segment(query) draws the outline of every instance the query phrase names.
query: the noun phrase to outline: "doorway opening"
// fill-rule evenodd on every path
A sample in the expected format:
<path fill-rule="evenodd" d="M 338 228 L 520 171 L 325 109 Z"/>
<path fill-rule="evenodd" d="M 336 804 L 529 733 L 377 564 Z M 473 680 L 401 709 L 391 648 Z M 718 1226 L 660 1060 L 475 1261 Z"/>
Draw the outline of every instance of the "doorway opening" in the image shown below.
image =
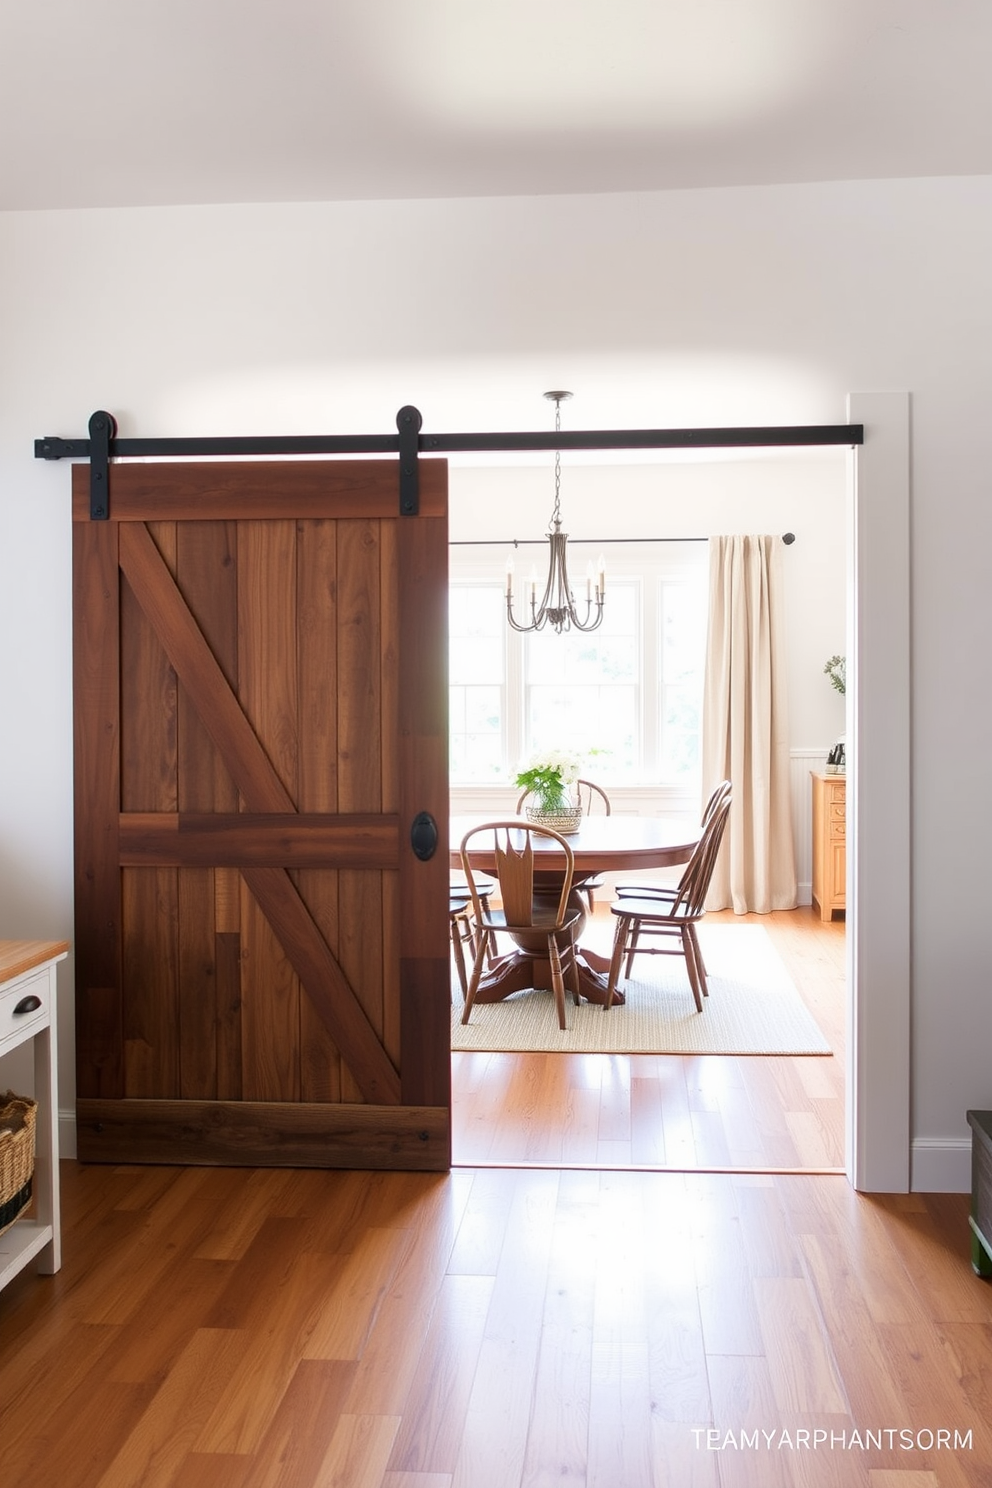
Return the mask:
<path fill-rule="evenodd" d="M 811 771 L 821 770 L 845 723 L 844 707 L 822 670 L 829 655 L 846 650 L 848 544 L 846 530 L 853 466 L 843 451 L 817 451 L 674 460 L 618 468 L 589 462 L 568 470 L 570 527 L 593 544 L 607 528 L 608 594 L 628 580 L 637 538 L 675 537 L 681 567 L 691 548 L 705 570 L 705 543 L 690 543 L 703 532 L 795 530 L 797 538 L 784 563 L 791 644 L 789 681 L 800 715 L 790 734 L 799 908 L 767 916 L 706 915 L 705 927 L 747 923 L 768 940 L 826 1035 L 832 1052 L 828 1058 L 761 1055 L 457 1053 L 453 1054 L 453 1161 L 466 1164 L 843 1172 L 845 1163 L 846 936 L 843 914 L 824 921 L 812 901 Z M 452 583 L 488 582 L 501 598 L 508 537 L 531 535 L 548 472 L 543 468 L 488 467 L 451 472 L 452 540 Z M 689 776 L 611 786 L 615 809 L 652 814 L 698 811 L 699 781 Z M 452 812 L 497 816 L 516 798 L 505 772 L 500 783 L 452 778 Z M 612 930 L 610 882 L 599 893 L 591 932 L 607 944 Z M 518 665 L 497 684 L 523 698 L 527 683 Z M 518 747 L 526 728 L 513 721 L 507 731 Z"/>

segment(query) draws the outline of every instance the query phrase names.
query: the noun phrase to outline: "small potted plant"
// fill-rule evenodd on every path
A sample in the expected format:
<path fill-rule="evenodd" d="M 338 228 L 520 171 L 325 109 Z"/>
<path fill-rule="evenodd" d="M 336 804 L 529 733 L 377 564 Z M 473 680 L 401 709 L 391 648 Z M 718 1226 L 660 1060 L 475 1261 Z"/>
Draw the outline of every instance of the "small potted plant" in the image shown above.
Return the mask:
<path fill-rule="evenodd" d="M 516 785 L 530 793 L 524 808 L 528 819 L 564 834 L 578 831 L 581 819 L 581 807 L 572 801 L 570 789 L 580 777 L 581 761 L 578 755 L 567 751 L 545 750 L 536 753 L 516 777 Z"/>
<path fill-rule="evenodd" d="M 842 695 L 846 693 L 846 656 L 834 655 L 828 659 L 824 666 L 824 672 L 830 680 L 832 686 Z"/>

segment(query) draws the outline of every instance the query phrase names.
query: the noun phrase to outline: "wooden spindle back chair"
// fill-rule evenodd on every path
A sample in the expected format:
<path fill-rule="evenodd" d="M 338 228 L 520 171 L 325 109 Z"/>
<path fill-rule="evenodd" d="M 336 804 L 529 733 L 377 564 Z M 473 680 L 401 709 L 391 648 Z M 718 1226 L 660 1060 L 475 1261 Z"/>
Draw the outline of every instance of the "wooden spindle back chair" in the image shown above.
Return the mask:
<path fill-rule="evenodd" d="M 575 1003 L 579 1004 L 579 985 L 575 954 L 574 930 L 581 918 L 581 910 L 570 902 L 574 872 L 574 856 L 567 839 L 549 828 L 515 819 L 489 822 L 471 829 L 463 838 L 460 849 L 463 869 L 470 889 L 477 947 L 461 1021 L 468 1023 L 481 980 L 488 942 L 498 931 L 510 934 L 518 947 L 529 955 L 545 957 L 550 963 L 559 1027 L 565 1029 L 564 977 L 568 973 Z M 471 852 L 484 844 L 493 861 L 502 906 L 496 909 L 481 897 L 477 889 L 478 871 L 472 867 Z M 535 896 L 535 838 L 550 839 L 557 845 L 554 855 L 541 854 L 541 869 L 561 869 L 561 885 L 557 895 Z"/>
<path fill-rule="evenodd" d="M 676 889 L 661 889 L 637 895 L 627 893 L 618 898 L 610 908 L 616 919 L 613 953 L 609 972 L 606 1008 L 611 1008 L 621 963 L 626 956 L 625 976 L 629 979 L 635 954 L 679 954 L 684 957 L 697 1011 L 702 1011 L 702 997 L 708 996 L 707 975 L 695 928 L 705 912 L 705 900 L 726 827 L 731 803 L 731 792 L 728 786 L 710 810 L 703 831 Z M 642 945 L 643 936 L 678 939 L 678 945 Z"/>
<path fill-rule="evenodd" d="M 465 959 L 466 947 L 473 962 L 477 948 L 475 927 L 472 915 L 472 899 L 464 873 L 452 870 L 449 881 L 449 925 L 452 951 L 463 1001 L 467 993 L 468 980 Z M 480 900 L 486 902 L 497 886 L 493 880 L 477 875 L 477 884 Z M 495 953 L 495 939 L 487 936 L 487 952 L 491 963 Z"/>

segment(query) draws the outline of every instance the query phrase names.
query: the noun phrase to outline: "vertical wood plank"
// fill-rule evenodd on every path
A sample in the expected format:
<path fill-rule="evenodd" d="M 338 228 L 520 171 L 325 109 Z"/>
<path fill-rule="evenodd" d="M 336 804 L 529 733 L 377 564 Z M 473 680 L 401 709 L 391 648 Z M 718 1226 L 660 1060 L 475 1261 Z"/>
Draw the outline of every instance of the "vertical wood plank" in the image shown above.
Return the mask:
<path fill-rule="evenodd" d="M 450 983 L 447 906 L 448 867 L 447 518 L 397 518 L 399 666 L 398 718 L 401 843 L 398 892 L 400 905 L 401 1061 L 403 1100 L 413 1104 L 450 1106 Z M 422 863 L 409 847 L 409 827 L 420 811 L 430 812 L 438 826 L 439 842 L 433 858 Z"/>
<path fill-rule="evenodd" d="M 385 812 L 399 812 L 401 804 L 399 775 L 400 755 L 400 664 L 401 648 L 400 581 L 397 520 L 380 522 L 380 669 L 382 736 L 381 771 L 381 809 Z M 381 912 L 383 955 L 383 1042 L 394 1063 L 402 1068 L 402 1000 L 400 966 L 401 953 L 399 883 L 397 873 L 382 873 L 381 878 Z"/>
<path fill-rule="evenodd" d="M 217 1026 L 216 1041 L 217 1097 L 223 1100 L 240 1099 L 242 1094 L 241 963 L 240 922 L 241 883 L 239 874 L 234 869 L 215 869 L 214 874 L 214 904 Z"/>
<path fill-rule="evenodd" d="M 240 928 L 240 876 L 234 868 L 214 869 L 214 923 L 217 934 L 237 934 Z"/>
<path fill-rule="evenodd" d="M 239 933 L 218 933 L 215 938 L 218 1022 L 217 1045 L 217 1098 L 221 1100 L 239 1100 L 243 1097 L 241 995 L 241 942 Z"/>
<path fill-rule="evenodd" d="M 179 883 L 179 940 L 180 1092 L 187 1099 L 217 1099 L 220 1029 L 229 1025 L 231 1005 L 230 989 L 217 974 L 224 955 L 216 936 L 238 928 L 236 915 L 232 925 L 229 906 L 238 902 L 237 875 L 226 869 L 224 882 L 217 886 L 214 873 L 181 873 Z M 233 522 L 177 522 L 175 571 L 178 585 L 227 681 L 237 688 L 237 537 Z M 178 811 L 232 812 L 238 809 L 238 794 L 223 759 L 182 684 L 178 689 Z M 240 1037 L 237 1042 L 238 1084 L 240 1088 Z M 230 971 L 230 959 L 224 960 L 224 974 Z"/>
<path fill-rule="evenodd" d="M 298 794 L 298 730 L 296 521 L 240 522 L 237 537 L 238 603 L 238 673 L 240 702 L 285 789 L 295 802 Z M 295 1100 L 300 1099 L 300 986 L 275 935 L 250 894 L 245 889 L 241 899 L 242 1053 L 244 1099 Z"/>
<path fill-rule="evenodd" d="M 297 525 L 297 599 L 299 666 L 299 810 L 333 812 L 338 810 L 337 716 L 339 691 L 337 668 L 338 589 L 337 572 L 337 522 L 327 521 L 300 521 Z"/>
<path fill-rule="evenodd" d="M 124 1096 L 137 1099 L 169 1099 L 179 1095 L 178 1026 L 178 875 L 175 869 L 129 869 L 122 871 L 122 954 L 125 992 L 123 1014 L 125 1061 Z"/>
<path fill-rule="evenodd" d="M 299 660 L 299 810 L 336 813 L 338 806 L 337 716 L 338 696 L 337 657 L 337 523 L 311 520 L 297 523 L 297 640 Z M 301 1088 L 303 1100 L 341 1100 L 341 1055 L 308 997 L 301 996 Z M 339 935 L 338 873 L 330 870 L 305 869 L 296 876 L 299 893 L 332 951 L 337 951 Z"/>
<path fill-rule="evenodd" d="M 339 876 L 339 899 L 340 905 L 338 961 L 372 1027 L 381 1039 L 383 1022 L 383 946 L 380 928 L 383 919 L 382 896 L 382 875 L 376 872 L 343 870 Z M 363 1097 L 349 1070 L 342 1068 L 342 1098 L 346 1101 L 360 1101 Z"/>
<path fill-rule="evenodd" d="M 339 698 L 338 709 L 338 802 L 340 811 L 381 811 L 382 798 L 381 608 L 380 522 L 347 520 L 338 523 L 337 593 L 338 597 L 337 665 Z M 338 959 L 374 1029 L 381 1035 L 383 1026 L 383 961 L 381 936 L 368 934 L 368 926 L 382 924 L 381 874 L 344 870 L 339 875 L 339 936 Z M 349 1102 L 362 1099 L 357 1086 L 346 1068 L 342 1073 L 342 1098 Z"/>
<path fill-rule="evenodd" d="M 395 1066 L 402 1069 L 402 999 L 399 876 L 397 872 L 385 871 L 380 875 L 381 895 L 381 924 L 383 971 L 383 1043 Z M 446 1035 L 446 1042 L 450 1044 L 450 1026 Z M 450 1050 L 447 1057 L 450 1065 Z"/>
<path fill-rule="evenodd" d="M 121 806 L 124 811 L 175 811 L 177 807 L 177 687 L 175 674 L 153 629 L 125 579 L 120 588 L 120 648 L 123 683 L 121 694 Z"/>
<path fill-rule="evenodd" d="M 404 621 L 409 623 L 412 617 L 401 612 L 400 523 L 416 519 L 398 519 L 379 523 L 380 572 L 379 587 L 379 655 L 382 745 L 380 758 L 381 778 L 381 809 L 385 812 L 399 811 L 400 806 L 400 671 L 402 648 L 401 632 Z M 447 550 L 445 546 L 445 587 L 447 583 Z M 432 640 L 428 629 L 428 644 Z M 418 629 L 414 635 L 424 634 Z"/>
<path fill-rule="evenodd" d="M 180 590 L 227 681 L 238 691 L 237 537 L 234 523 L 204 521 L 177 523 L 176 579 Z M 178 714 L 179 810 L 202 812 L 237 810 L 237 793 L 225 764 L 183 686 L 178 687 Z"/>
<path fill-rule="evenodd" d="M 183 1099 L 217 1099 L 218 978 L 217 973 L 217 951 L 214 915 L 214 871 L 185 869 L 178 872 L 178 1007 L 179 1029 L 179 1093 Z"/>
<path fill-rule="evenodd" d="M 299 1020 L 300 986 L 270 925 L 246 886 L 242 883 L 240 953 L 242 1065 L 242 1098 L 246 1100 L 299 1100 Z"/>
<path fill-rule="evenodd" d="M 118 526 L 114 522 L 73 523 L 73 594 L 75 913 L 77 1093 L 82 1097 L 120 1097 L 123 1093 L 122 976 L 120 951 L 121 897 L 119 864 L 120 762 L 120 709 Z M 74 487 L 89 471 L 80 466 L 73 474 Z"/>
<path fill-rule="evenodd" d="M 340 811 L 380 811 L 382 798 L 382 728 L 380 651 L 380 524 L 376 521 L 340 521 L 338 527 L 337 591 L 338 595 L 337 664 L 338 690 L 338 796 Z"/>
<path fill-rule="evenodd" d="M 141 869 L 122 873 L 123 1022 L 125 1059 L 125 1095 L 136 1098 L 172 1098 L 179 1093 L 179 1033 L 178 877 L 176 871 Z M 121 725 L 121 806 L 124 811 L 176 811 L 178 802 L 177 685 L 175 673 L 154 630 L 126 580 L 120 585 Z M 175 571 L 176 524 L 148 522 L 148 532 L 169 569 Z"/>
<path fill-rule="evenodd" d="M 340 1101 L 342 1097 L 342 1062 L 340 1053 L 323 1020 L 304 990 L 300 998 L 300 1076 L 301 1098 L 306 1101 Z M 329 948 L 337 955 L 339 940 L 338 874 L 331 870 L 306 869 L 294 874 L 300 896 Z"/>
<path fill-rule="evenodd" d="M 276 522 L 243 522 L 238 525 L 237 558 L 238 590 L 238 693 L 240 702 L 286 791 L 297 801 L 298 777 L 296 609 L 296 522 L 287 520 Z"/>

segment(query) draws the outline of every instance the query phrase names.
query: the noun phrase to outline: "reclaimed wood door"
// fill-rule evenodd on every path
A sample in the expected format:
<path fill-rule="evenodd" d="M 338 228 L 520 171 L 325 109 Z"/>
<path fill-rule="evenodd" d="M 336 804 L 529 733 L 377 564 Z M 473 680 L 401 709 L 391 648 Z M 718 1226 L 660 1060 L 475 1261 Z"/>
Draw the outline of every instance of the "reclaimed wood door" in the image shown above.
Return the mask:
<path fill-rule="evenodd" d="M 381 460 L 113 464 L 109 521 L 89 520 L 89 467 L 73 472 L 77 1119 L 79 1157 L 87 1161 L 445 1169 L 450 1161 L 446 660 L 447 528 L 446 462 L 421 461 L 419 516 L 399 516 L 397 463 Z M 439 838 L 432 858 L 414 853 L 410 827 L 421 812 L 435 819 Z"/>

